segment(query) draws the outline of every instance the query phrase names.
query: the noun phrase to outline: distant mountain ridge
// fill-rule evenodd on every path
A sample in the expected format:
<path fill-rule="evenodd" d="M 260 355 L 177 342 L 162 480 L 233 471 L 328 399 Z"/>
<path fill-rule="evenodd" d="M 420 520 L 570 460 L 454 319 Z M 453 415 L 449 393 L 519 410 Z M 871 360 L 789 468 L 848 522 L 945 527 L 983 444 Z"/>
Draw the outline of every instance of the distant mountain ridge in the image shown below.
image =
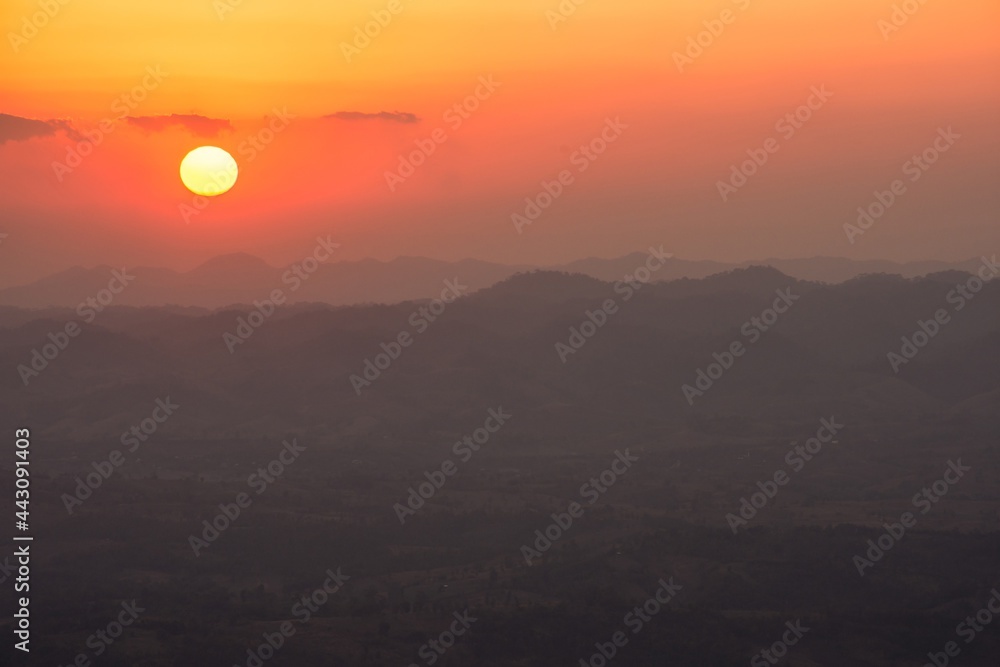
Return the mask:
<path fill-rule="evenodd" d="M 540 444 L 551 436 L 602 446 L 629 427 L 656 433 L 684 430 L 703 424 L 779 424 L 790 415 L 833 415 L 876 432 L 916 421 L 954 430 L 955 419 L 962 419 L 968 433 L 997 433 L 1000 386 L 1000 281 L 989 281 L 960 312 L 949 298 L 965 274 L 946 272 L 915 278 L 870 274 L 836 285 L 794 279 L 771 267 L 754 266 L 696 279 L 687 278 L 644 285 L 627 301 L 612 282 L 567 272 L 537 271 L 516 274 L 454 302 L 423 332 L 411 320 L 418 304 L 336 306 L 304 303 L 277 310 L 232 352 L 225 337 L 253 312 L 253 306 L 221 309 L 111 307 L 90 324 L 64 308 L 45 311 L 0 307 L 0 392 L 10 421 L 48 423 L 51 437 L 107 437 L 154 397 L 167 394 L 185 406 L 184 434 L 189 437 L 305 433 L 337 439 L 377 431 L 407 434 L 421 430 L 426 416 L 447 413 L 473 420 L 484 405 L 502 401 Z M 19 372 L 67 321 L 78 321 L 82 333 L 26 386 Z M 415 341 L 359 394 L 351 378 L 404 331 Z M 888 361 L 941 308 L 953 314 L 950 322 L 897 371 Z M 738 340 L 746 352 L 691 401 L 681 392 Z M 602 326 L 574 345 L 573 337 L 609 299 L 618 305 Z M 763 313 L 776 303 L 776 292 L 789 293 L 795 304 L 769 324 Z M 746 330 L 757 316 L 767 325 L 759 336 Z M 564 359 L 556 344 L 570 342 L 576 351 Z"/>
<path fill-rule="evenodd" d="M 126 274 L 134 277 L 125 289 L 115 295 L 113 304 L 125 306 L 168 306 L 216 308 L 267 298 L 275 289 L 281 289 L 289 303 L 313 302 L 337 305 L 368 303 L 394 303 L 438 296 L 445 280 L 456 279 L 471 292 L 490 287 L 516 274 L 541 269 L 580 274 L 608 282 L 618 281 L 644 264 L 648 254 L 639 252 L 613 259 L 587 258 L 557 266 L 507 265 L 471 259 L 452 262 L 416 257 L 400 257 L 386 262 L 372 259 L 323 263 L 307 277 L 289 267 L 275 267 L 256 256 L 240 253 L 217 256 L 186 272 L 156 267 L 126 267 Z M 950 270 L 972 272 L 980 264 L 979 258 L 955 263 L 932 261 L 901 263 L 877 260 L 854 260 L 843 258 L 819 257 L 808 259 L 775 259 L 736 263 L 671 258 L 651 276 L 654 282 L 703 278 L 753 266 L 768 266 L 796 279 L 837 284 L 862 275 L 881 273 L 911 278 Z M 28 308 L 73 307 L 107 287 L 113 272 L 123 267 L 99 266 L 91 268 L 74 267 L 25 285 L 0 289 L 0 305 Z"/>

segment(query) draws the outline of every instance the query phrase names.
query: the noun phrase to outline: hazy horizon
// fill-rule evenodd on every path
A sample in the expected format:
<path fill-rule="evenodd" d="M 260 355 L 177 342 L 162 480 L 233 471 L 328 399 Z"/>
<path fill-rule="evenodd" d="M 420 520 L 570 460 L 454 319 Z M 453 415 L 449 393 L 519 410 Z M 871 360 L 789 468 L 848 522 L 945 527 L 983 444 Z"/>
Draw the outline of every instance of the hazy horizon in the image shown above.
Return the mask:
<path fill-rule="evenodd" d="M 163 269 L 180 274 L 189 273 L 219 260 L 242 257 L 262 263 L 271 269 L 282 269 L 301 261 L 302 256 L 294 256 L 285 263 L 267 257 L 267 253 L 257 254 L 244 251 L 234 251 L 207 256 L 192 263 L 170 264 L 131 265 L 124 263 L 97 263 L 83 262 L 52 271 L 30 276 L 20 273 L 16 277 L 23 282 L 5 282 L 0 279 L 0 289 L 25 286 L 76 269 L 90 271 L 101 268 Z M 980 254 L 952 259 L 930 258 L 920 258 L 908 260 L 895 260 L 878 257 L 864 258 L 830 255 L 778 257 L 774 256 L 735 260 L 724 260 L 713 258 L 699 258 L 672 256 L 671 259 L 687 263 L 704 263 L 719 264 L 720 271 L 747 266 L 772 266 L 786 262 L 805 262 L 818 260 L 856 264 L 883 264 L 901 268 L 915 265 L 930 264 L 941 264 L 949 267 L 976 262 L 984 255 Z M 366 256 L 357 258 L 341 256 L 329 260 L 323 265 L 352 264 L 371 262 L 386 265 L 405 260 L 420 260 L 434 263 L 453 264 L 469 262 L 516 268 L 523 270 L 562 270 L 573 265 L 589 261 L 612 262 L 643 254 L 643 247 L 618 255 L 603 255 L 595 254 L 574 258 L 567 261 L 544 263 L 494 261 L 478 257 L 461 256 L 454 259 L 408 254 L 383 257 Z M 344 249 L 341 243 L 338 253 Z"/>
<path fill-rule="evenodd" d="M 896 276 L 911 279 L 956 271 L 971 274 L 996 264 L 996 254 L 953 263 L 932 261 L 900 264 L 876 260 L 859 261 L 842 258 L 769 259 L 737 263 L 676 259 L 661 246 L 615 258 L 585 258 L 566 264 L 542 266 L 501 264 L 469 260 L 449 262 L 419 257 L 400 257 L 384 262 L 370 258 L 363 260 L 337 260 L 338 246 L 330 239 L 318 238 L 312 252 L 290 264 L 279 266 L 247 253 L 223 254 L 184 271 L 161 267 L 110 266 L 76 267 L 22 285 L 0 286 L 0 306 L 54 308 L 79 306 L 110 280 L 121 283 L 121 289 L 114 291 L 114 304 L 137 307 L 176 305 L 215 308 L 250 303 L 278 288 L 291 288 L 287 303 L 324 303 L 334 305 L 373 303 L 392 304 L 411 300 L 432 299 L 448 281 L 459 281 L 470 293 L 486 289 L 519 274 L 552 272 L 595 279 L 613 285 L 636 280 L 654 283 L 728 277 L 755 268 L 771 270 L 790 279 L 834 285 L 870 274 Z M 646 275 L 641 268 L 651 254 L 662 258 L 655 271 Z"/>
<path fill-rule="evenodd" d="M 34 33 L 21 22 L 36 4 L 17 0 L 0 10 L 12 30 L 0 59 L 7 72 L 0 114 L 0 234 L 0 284 L 20 284 L 77 264 L 190 267 L 215 255 L 239 251 L 290 264 L 317 235 L 330 234 L 342 245 L 341 258 L 416 256 L 549 265 L 595 256 L 613 257 L 663 242 L 675 256 L 730 261 L 776 257 L 842 256 L 857 259 L 956 261 L 1000 248 L 996 181 L 1000 174 L 1000 49 L 992 27 L 1000 23 L 1000 7 L 988 0 L 921 4 L 913 16 L 863 0 L 803 5 L 737 1 L 584 3 L 559 20 L 545 0 L 518 0 L 493 7 L 434 0 L 403 6 L 367 43 L 356 35 L 386 3 L 370 0 L 337 10 L 298 0 L 278 6 L 184 0 L 165 8 L 137 6 L 122 14 L 110 0 L 67 6 Z M 178 179 L 178 164 L 190 148 L 217 144 L 235 155 L 240 177 L 231 191 L 202 206 Z M 864 234 L 850 239 L 843 226 L 858 223 L 858 209 L 876 207 L 879 192 L 895 200 Z M 125 31 L 123 41 L 102 40 L 92 24 Z M 270 21 L 302 36 L 292 47 Z M 174 30 L 192 35 L 183 49 L 169 40 Z M 557 195 L 534 215 L 529 200 L 545 203 L 546 188 Z"/>

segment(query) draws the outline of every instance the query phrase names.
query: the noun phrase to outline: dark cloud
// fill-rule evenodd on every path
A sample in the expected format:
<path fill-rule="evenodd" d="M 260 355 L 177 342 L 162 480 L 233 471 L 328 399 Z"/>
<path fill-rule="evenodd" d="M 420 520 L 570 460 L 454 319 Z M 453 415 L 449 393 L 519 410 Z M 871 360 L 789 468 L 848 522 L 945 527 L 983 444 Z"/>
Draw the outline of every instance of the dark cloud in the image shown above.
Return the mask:
<path fill-rule="evenodd" d="M 10 141 L 25 141 L 33 138 L 51 136 L 61 131 L 72 137 L 79 137 L 70 122 L 62 120 L 39 120 L 26 118 L 0 113 L 0 145 Z"/>
<path fill-rule="evenodd" d="M 381 120 L 406 124 L 419 122 L 420 118 L 414 114 L 405 112 L 388 112 L 370 113 L 351 111 L 342 111 L 324 116 L 324 118 L 350 121 L 365 120 Z"/>
<path fill-rule="evenodd" d="M 233 127 L 228 119 L 218 119 L 197 115 L 172 114 L 170 115 L 129 117 L 126 119 L 128 123 L 148 132 L 157 132 L 166 130 L 173 127 L 182 127 L 194 135 L 204 137 L 214 137 L 224 131 L 232 131 Z"/>

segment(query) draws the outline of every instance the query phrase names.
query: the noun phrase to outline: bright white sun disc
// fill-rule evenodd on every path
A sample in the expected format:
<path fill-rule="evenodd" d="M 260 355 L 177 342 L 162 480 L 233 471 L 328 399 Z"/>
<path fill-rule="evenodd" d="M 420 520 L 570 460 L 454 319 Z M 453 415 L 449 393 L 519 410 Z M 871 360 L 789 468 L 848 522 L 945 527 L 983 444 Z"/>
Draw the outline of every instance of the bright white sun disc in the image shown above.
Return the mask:
<path fill-rule="evenodd" d="M 188 189 L 196 194 L 209 197 L 220 195 L 231 189 L 237 180 L 238 172 L 238 166 L 233 157 L 223 149 L 213 146 L 202 146 L 191 151 L 185 156 L 180 165 L 180 172 L 181 180 Z"/>

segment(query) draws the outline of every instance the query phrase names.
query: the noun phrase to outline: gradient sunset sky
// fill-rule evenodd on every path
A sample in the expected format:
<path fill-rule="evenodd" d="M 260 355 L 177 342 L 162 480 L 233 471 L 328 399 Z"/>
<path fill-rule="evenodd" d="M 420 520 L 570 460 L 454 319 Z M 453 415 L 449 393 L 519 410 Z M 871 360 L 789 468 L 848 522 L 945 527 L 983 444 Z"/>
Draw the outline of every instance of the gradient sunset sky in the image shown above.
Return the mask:
<path fill-rule="evenodd" d="M 174 0 L 167 2 L 5 0 L 0 8 L 0 203 L 0 285 L 21 284 L 74 265 L 163 266 L 186 270 L 217 254 L 247 251 L 276 265 L 298 260 L 322 233 L 341 243 L 342 258 L 416 256 L 548 264 L 592 256 L 618 256 L 655 244 L 681 258 L 735 260 L 824 255 L 863 258 L 956 260 L 1000 251 L 1000 131 L 1000 4 L 993 0 L 818 0 L 586 0 L 569 16 L 558 15 L 561 0 L 398 0 L 398 11 L 365 48 L 344 49 L 389 1 Z M 241 169 L 237 186 L 192 215 L 181 212 L 194 201 L 177 174 L 185 153 L 206 143 L 232 152 Z M 850 244 L 843 228 L 896 179 L 905 180 L 906 193 L 863 235 Z M 574 180 L 541 217 L 518 233 L 510 218 L 564 169 Z M 745 185 L 723 202 L 717 183 L 772 137 L 780 147 Z M 437 130 L 446 139 L 410 177 L 390 191 L 385 174 Z M 913 182 L 903 166 L 949 128 L 961 137 Z M 582 173 L 577 150 L 601 135 L 609 119 L 628 126 Z M 832 93 L 789 138 L 775 124 L 809 99 L 816 88 Z M 70 172 L 53 167 L 91 139 L 102 139 Z M 448 111 L 478 90 L 484 98 L 459 124 Z M 703 51 L 679 67 L 677 58 L 706 28 Z M 893 21 L 894 6 L 917 10 Z"/>

